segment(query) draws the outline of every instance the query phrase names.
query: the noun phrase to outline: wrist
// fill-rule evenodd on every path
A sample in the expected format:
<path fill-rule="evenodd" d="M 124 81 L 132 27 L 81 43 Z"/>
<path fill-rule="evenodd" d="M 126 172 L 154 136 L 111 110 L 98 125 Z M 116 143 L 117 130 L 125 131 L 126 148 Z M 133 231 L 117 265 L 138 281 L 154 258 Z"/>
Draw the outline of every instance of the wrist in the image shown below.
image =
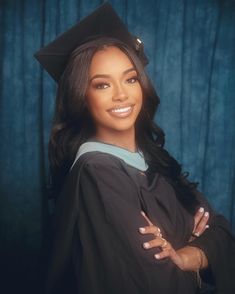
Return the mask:
<path fill-rule="evenodd" d="M 200 248 L 196 248 L 198 252 L 199 257 L 198 255 L 199 263 L 198 270 L 204 269 L 204 268 L 208 267 L 208 261 L 204 252 Z"/>
<path fill-rule="evenodd" d="M 203 251 L 199 248 L 191 246 L 187 246 L 178 250 L 177 253 L 178 254 L 180 255 L 182 262 L 182 264 L 181 269 L 185 271 L 194 271 L 196 272 L 208 266 L 208 262 L 206 257 Z"/>

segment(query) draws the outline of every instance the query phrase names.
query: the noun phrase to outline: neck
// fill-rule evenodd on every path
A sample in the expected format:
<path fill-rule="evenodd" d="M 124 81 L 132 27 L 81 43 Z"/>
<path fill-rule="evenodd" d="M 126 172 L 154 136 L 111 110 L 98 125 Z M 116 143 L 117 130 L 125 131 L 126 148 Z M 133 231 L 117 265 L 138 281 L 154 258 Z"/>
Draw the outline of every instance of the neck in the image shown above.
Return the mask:
<path fill-rule="evenodd" d="M 104 143 L 114 145 L 128 150 L 132 152 L 136 152 L 137 149 L 135 137 L 135 131 L 133 130 L 122 132 L 124 131 L 118 131 L 114 133 L 112 129 L 112 133 L 106 132 L 105 133 L 97 131 L 95 138 L 99 141 Z"/>

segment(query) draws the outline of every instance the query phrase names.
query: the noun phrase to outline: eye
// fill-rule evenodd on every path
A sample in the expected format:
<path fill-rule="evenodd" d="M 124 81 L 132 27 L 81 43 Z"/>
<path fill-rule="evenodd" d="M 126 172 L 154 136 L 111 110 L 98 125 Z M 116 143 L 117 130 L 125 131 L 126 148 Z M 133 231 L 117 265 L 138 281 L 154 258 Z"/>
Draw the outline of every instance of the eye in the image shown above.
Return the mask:
<path fill-rule="evenodd" d="M 105 89 L 109 87 L 109 84 L 105 83 L 98 83 L 92 86 L 96 89 L 101 89 L 99 90 Z"/>
<path fill-rule="evenodd" d="M 128 83 L 132 84 L 137 82 L 138 80 L 137 76 L 133 76 L 135 77 L 132 77 L 128 79 L 127 78 L 127 83 Z"/>

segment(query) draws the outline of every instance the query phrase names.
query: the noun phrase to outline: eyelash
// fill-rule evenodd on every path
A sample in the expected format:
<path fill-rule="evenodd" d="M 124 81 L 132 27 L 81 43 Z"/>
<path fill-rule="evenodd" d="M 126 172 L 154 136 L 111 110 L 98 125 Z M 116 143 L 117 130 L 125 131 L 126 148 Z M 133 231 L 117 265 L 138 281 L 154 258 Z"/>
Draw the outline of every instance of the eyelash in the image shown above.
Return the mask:
<path fill-rule="evenodd" d="M 105 89 L 110 85 L 107 83 L 97 83 L 99 84 L 95 84 L 94 87 L 96 89 L 101 90 Z M 137 82 L 138 81 L 138 77 L 136 76 L 134 76 L 126 80 L 128 83 L 133 84 Z"/>
<path fill-rule="evenodd" d="M 109 85 L 110 84 L 104 83 L 97 83 L 99 84 L 95 84 L 94 87 L 94 88 L 99 90 L 106 89 Z M 106 85 L 107 87 L 105 87 Z"/>
<path fill-rule="evenodd" d="M 138 77 L 136 76 L 134 76 L 132 77 L 127 80 L 129 84 L 129 81 L 131 84 L 137 82 L 138 81 Z M 132 80 L 134 80 L 134 82 L 130 82 Z"/>

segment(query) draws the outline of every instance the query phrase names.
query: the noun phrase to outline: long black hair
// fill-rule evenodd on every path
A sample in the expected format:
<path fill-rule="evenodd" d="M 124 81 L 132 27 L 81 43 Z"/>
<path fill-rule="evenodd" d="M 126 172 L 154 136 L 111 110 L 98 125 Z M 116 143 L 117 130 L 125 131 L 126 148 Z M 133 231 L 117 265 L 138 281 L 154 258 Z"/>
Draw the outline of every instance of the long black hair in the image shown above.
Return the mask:
<path fill-rule="evenodd" d="M 115 39 L 105 37 L 101 37 L 96 39 L 89 41 L 75 49 L 71 56 L 59 83 L 57 95 L 54 120 L 49 143 L 49 155 L 52 185 L 55 193 L 58 194 L 62 184 L 75 158 L 77 151 L 81 144 L 85 142 L 95 134 L 95 127 L 90 116 L 86 103 L 86 96 L 89 80 L 89 70 L 92 59 L 96 52 L 103 49 L 108 46 L 115 46 L 124 52 L 133 64 L 138 74 L 138 79 L 142 89 L 144 99 L 142 108 L 136 122 L 136 141 L 139 148 L 143 152 L 149 166 L 149 172 L 153 173 L 157 172 L 164 176 L 171 184 L 174 188 L 178 199 L 190 213 L 194 214 L 198 204 L 195 196 L 193 192 L 195 185 L 186 181 L 185 176 L 182 172 L 180 164 L 164 149 L 165 135 L 162 129 L 152 120 L 160 102 L 159 98 L 146 73 L 142 62 L 133 49 L 120 41 Z"/>

